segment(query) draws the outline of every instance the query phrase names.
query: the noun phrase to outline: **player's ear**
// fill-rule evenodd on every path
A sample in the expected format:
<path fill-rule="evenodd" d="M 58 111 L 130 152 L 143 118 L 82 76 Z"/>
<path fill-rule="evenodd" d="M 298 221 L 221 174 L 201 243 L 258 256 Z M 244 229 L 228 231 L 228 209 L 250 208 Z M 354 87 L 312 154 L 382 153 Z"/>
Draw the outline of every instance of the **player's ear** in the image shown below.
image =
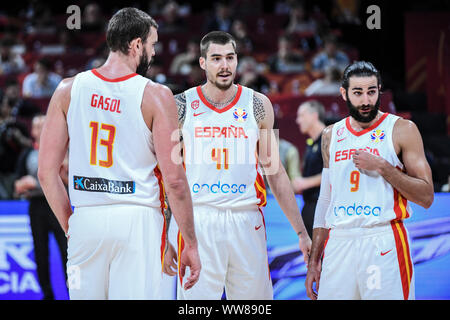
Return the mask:
<path fill-rule="evenodd" d="M 205 67 L 206 62 L 206 59 L 204 57 L 200 56 L 199 60 L 199 64 L 202 69 L 205 70 L 206 70 L 206 65 Z"/>
<path fill-rule="evenodd" d="M 340 91 L 341 95 L 345 102 L 346 100 L 347 102 L 346 93 L 346 89 L 342 87 L 340 87 Z"/>
<path fill-rule="evenodd" d="M 142 43 L 141 38 L 136 38 L 132 40 L 129 45 L 129 53 L 132 53 L 133 56 L 136 55 L 136 54 L 142 45 Z"/>

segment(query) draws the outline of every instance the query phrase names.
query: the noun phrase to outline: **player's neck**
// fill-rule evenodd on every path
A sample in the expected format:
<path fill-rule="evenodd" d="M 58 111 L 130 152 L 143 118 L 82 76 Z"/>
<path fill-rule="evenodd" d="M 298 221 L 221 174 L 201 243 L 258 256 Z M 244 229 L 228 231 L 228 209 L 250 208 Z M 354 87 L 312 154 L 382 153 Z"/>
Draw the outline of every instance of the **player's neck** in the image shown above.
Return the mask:
<path fill-rule="evenodd" d="M 105 63 L 101 67 L 97 68 L 97 71 L 104 76 L 108 78 L 117 78 L 131 74 L 136 72 L 136 66 L 134 61 L 132 61 L 131 57 L 125 55 L 119 52 L 111 52 L 108 57 Z"/>
<path fill-rule="evenodd" d="M 206 84 L 201 87 L 203 94 L 208 101 L 214 105 L 227 104 L 232 101 L 236 94 L 237 90 L 237 85 L 233 84 L 227 89 L 225 90 L 220 89 L 216 86 L 212 84 L 208 81 Z"/>
<path fill-rule="evenodd" d="M 352 128 L 356 131 L 361 131 L 370 127 L 378 121 L 383 114 L 381 111 L 378 111 L 377 115 L 376 116 L 372 121 L 365 123 L 366 122 L 361 122 L 356 120 L 352 117 L 350 117 L 350 124 Z"/>

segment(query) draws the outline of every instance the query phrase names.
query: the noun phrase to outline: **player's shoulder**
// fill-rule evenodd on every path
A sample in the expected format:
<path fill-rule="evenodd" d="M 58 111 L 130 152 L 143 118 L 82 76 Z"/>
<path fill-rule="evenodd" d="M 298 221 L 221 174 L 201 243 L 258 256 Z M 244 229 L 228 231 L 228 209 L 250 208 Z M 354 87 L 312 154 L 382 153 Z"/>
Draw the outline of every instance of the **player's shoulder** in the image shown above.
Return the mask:
<path fill-rule="evenodd" d="M 322 139 L 327 138 L 331 138 L 331 136 L 334 126 L 334 124 L 332 124 L 327 126 L 323 129 L 322 134 Z"/>
<path fill-rule="evenodd" d="M 257 91 L 254 91 L 254 95 L 253 96 L 254 100 L 259 102 L 265 105 L 271 105 L 271 102 L 269 98 L 264 94 Z"/>
<path fill-rule="evenodd" d="M 58 85 L 55 91 L 55 93 L 70 93 L 71 90 L 75 79 L 75 76 L 72 77 L 64 78 L 63 78 Z"/>
<path fill-rule="evenodd" d="M 144 96 L 153 100 L 153 99 L 157 99 L 172 98 L 173 96 L 172 90 L 167 86 L 153 81 L 149 79 L 144 90 Z"/>
<path fill-rule="evenodd" d="M 419 130 L 416 124 L 412 121 L 408 119 L 405 119 L 400 117 L 395 123 L 393 129 L 393 134 L 395 141 L 402 141 L 405 143 L 411 142 L 413 140 L 418 138 L 416 137 L 420 136 L 420 134 Z"/>
<path fill-rule="evenodd" d="M 399 117 L 395 123 L 394 126 L 394 128 L 399 129 L 397 130 L 407 131 L 418 128 L 417 127 L 416 124 L 412 121 L 411 120 L 400 117 Z"/>

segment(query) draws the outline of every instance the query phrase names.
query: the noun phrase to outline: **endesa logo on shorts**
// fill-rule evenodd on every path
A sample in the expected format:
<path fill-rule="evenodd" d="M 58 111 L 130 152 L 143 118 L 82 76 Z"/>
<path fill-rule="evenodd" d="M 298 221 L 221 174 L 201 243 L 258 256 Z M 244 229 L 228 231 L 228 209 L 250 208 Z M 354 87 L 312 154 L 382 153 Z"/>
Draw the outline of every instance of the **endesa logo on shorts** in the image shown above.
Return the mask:
<path fill-rule="evenodd" d="M 206 184 L 201 184 L 197 183 L 193 184 L 192 189 L 193 193 L 213 193 L 215 194 L 220 193 L 224 194 L 231 193 L 235 194 L 237 193 L 241 194 L 245 193 L 247 185 L 243 184 L 222 184 L 219 180 L 218 183 L 210 184 L 212 185 Z"/>
<path fill-rule="evenodd" d="M 377 206 L 373 207 L 368 205 L 357 205 L 354 203 L 353 205 L 343 206 L 335 206 L 334 208 L 334 212 L 335 216 L 358 216 L 362 215 L 371 216 L 379 216 L 381 211 L 381 207 Z"/>
<path fill-rule="evenodd" d="M 120 181 L 110 180 L 102 178 L 90 177 L 74 176 L 73 178 L 74 182 L 73 186 L 75 190 L 81 191 L 94 192 L 102 192 L 118 194 L 131 194 L 135 193 L 135 181 Z"/>

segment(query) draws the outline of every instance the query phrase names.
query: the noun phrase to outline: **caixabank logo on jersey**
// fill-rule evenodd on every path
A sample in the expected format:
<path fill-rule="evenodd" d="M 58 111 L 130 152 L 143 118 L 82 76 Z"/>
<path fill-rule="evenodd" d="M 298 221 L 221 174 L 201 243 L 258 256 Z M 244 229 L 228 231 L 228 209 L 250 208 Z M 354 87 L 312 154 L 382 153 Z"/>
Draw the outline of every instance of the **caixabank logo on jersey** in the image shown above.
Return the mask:
<path fill-rule="evenodd" d="M 110 180 L 103 178 L 93 177 L 73 176 L 74 185 L 74 189 L 79 191 L 96 192 L 102 192 L 118 194 L 135 194 L 135 181 L 124 181 Z"/>

